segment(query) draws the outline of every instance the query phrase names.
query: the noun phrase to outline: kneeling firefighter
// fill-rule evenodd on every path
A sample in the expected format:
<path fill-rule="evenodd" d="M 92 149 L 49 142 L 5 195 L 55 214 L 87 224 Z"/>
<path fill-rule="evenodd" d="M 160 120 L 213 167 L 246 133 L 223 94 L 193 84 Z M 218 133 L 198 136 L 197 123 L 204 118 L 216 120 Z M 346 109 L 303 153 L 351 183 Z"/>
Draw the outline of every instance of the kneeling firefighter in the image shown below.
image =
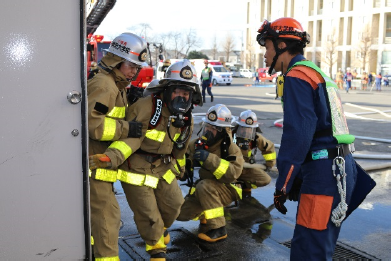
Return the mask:
<path fill-rule="evenodd" d="M 271 178 L 266 171 L 273 167 L 276 162 L 276 155 L 274 143 L 267 139 L 261 134 L 261 130 L 258 123 L 256 114 L 250 110 L 246 110 L 241 113 L 239 117 L 234 123 L 235 126 L 233 132 L 236 143 L 240 148 L 244 158 L 245 162 L 243 170 L 238 180 L 241 184 L 243 191 L 243 196 L 251 196 L 251 189 L 268 185 L 271 181 Z M 258 149 L 260 150 L 265 160 L 265 165 L 257 164 L 255 158 Z"/>
<path fill-rule="evenodd" d="M 240 175 L 242 171 L 244 160 L 241 152 L 239 148 L 232 140 L 231 124 L 232 116 L 230 111 L 224 104 L 217 104 L 209 109 L 206 115 L 203 119 L 203 125 L 200 131 L 200 138 L 191 141 L 188 148 L 188 158 L 185 165 L 190 164 L 190 170 L 195 165 L 199 164 L 201 167 L 198 174 L 200 178 L 190 190 L 190 194 L 185 197 L 185 202 L 182 206 L 180 214 L 177 220 L 181 221 L 196 220 L 200 219 L 201 222 L 198 237 L 203 240 L 209 242 L 215 242 L 227 237 L 227 232 L 225 227 L 226 223 L 224 215 L 224 207 L 237 200 L 242 197 L 242 192 L 240 188 L 233 184 Z M 188 165 L 185 169 L 189 169 Z"/>

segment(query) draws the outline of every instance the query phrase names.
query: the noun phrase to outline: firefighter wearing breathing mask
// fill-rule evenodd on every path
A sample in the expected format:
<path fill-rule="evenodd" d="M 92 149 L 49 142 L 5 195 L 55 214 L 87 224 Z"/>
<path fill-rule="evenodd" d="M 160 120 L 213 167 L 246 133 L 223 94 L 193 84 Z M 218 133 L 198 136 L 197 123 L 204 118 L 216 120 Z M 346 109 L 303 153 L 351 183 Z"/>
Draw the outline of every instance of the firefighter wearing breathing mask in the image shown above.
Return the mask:
<path fill-rule="evenodd" d="M 246 110 L 241 113 L 237 120 L 235 120 L 233 132 L 236 143 L 241 150 L 245 161 L 244 167 L 242 173 L 238 179 L 241 183 L 243 191 L 243 196 L 247 197 L 251 196 L 251 189 L 268 185 L 271 181 L 271 178 L 266 171 L 273 167 L 276 162 L 276 155 L 274 143 L 264 137 L 261 133 L 256 114 L 250 110 Z M 258 149 L 260 150 L 265 161 L 265 165 L 257 164 L 255 159 Z"/>
<path fill-rule="evenodd" d="M 147 55 L 147 42 L 139 36 L 129 33 L 123 33 L 114 39 L 108 49 L 106 54 L 98 64 L 99 72 L 91 79 L 87 83 L 88 107 L 88 119 L 90 167 L 90 177 L 89 181 L 90 187 L 91 225 L 91 242 L 93 246 L 93 257 L 103 259 L 118 260 L 118 240 L 120 224 L 120 210 L 113 189 L 113 184 L 117 179 L 117 171 L 107 169 L 110 164 L 103 153 L 115 141 L 131 137 L 141 137 L 142 124 L 125 119 L 128 102 L 126 98 L 126 88 L 132 80 L 136 79 L 139 72 L 145 62 Z"/>
<path fill-rule="evenodd" d="M 181 221 L 196 220 L 200 220 L 200 224 L 198 238 L 208 242 L 214 242 L 227 238 L 227 232 L 225 227 L 226 223 L 224 215 L 224 208 L 234 201 L 239 200 L 242 196 L 241 188 L 234 184 L 242 172 L 244 160 L 241 152 L 239 148 L 232 140 L 231 124 L 232 118 L 230 110 L 224 104 L 218 104 L 210 108 L 203 119 L 203 123 L 200 133 L 200 137 L 190 142 L 188 150 L 189 160 L 185 163 L 193 166 L 199 164 L 201 167 L 199 171 L 199 179 L 190 190 L 190 194 L 185 197 L 185 202 L 182 206 L 180 214 L 177 220 Z"/>
<path fill-rule="evenodd" d="M 112 169 L 119 166 L 117 179 L 121 181 L 128 203 L 134 214 L 134 220 L 141 237 L 146 242 L 146 250 L 151 256 L 151 260 L 159 258 L 164 259 L 166 255 L 166 246 L 169 242 L 170 236 L 166 229 L 171 226 L 179 214 L 180 208 L 183 202 L 183 197 L 177 181 L 184 172 L 186 150 L 189 143 L 193 128 L 193 121 L 191 115 L 192 103 L 199 104 L 201 97 L 194 68 L 188 60 L 183 60 L 172 65 L 167 69 L 166 77 L 158 81 L 153 81 L 147 88 L 143 97 L 130 106 L 128 110 L 127 120 L 133 120 L 142 123 L 142 136 L 138 138 L 132 138 L 114 142 L 104 153 L 110 160 Z"/>
<path fill-rule="evenodd" d="M 283 73 L 277 81 L 282 102 L 284 115 L 283 130 L 280 147 L 277 159 L 277 166 L 279 174 L 275 184 L 274 202 L 276 209 L 284 215 L 288 211 L 284 204 L 287 198 L 298 201 L 296 224 L 292 240 L 290 260 L 331 260 L 335 249 L 342 223 L 349 215 L 365 198 L 376 184 L 355 161 L 352 156 L 354 137 L 349 132 L 338 90 L 336 83 L 311 61 L 305 59 L 303 55 L 304 49 L 309 42 L 309 36 L 303 29 L 300 23 L 296 19 L 284 17 L 269 23 L 266 19 L 258 31 L 257 42 L 266 49 L 264 56 L 266 65 L 270 67 L 269 74 L 274 69 Z"/>

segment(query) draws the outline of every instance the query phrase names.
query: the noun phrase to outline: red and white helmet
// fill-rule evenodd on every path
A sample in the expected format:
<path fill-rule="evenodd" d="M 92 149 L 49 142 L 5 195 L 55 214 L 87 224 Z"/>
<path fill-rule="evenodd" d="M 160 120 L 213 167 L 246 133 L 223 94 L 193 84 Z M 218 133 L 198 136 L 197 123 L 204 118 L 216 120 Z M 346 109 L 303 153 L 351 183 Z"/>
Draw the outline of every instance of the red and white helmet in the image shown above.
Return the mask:
<path fill-rule="evenodd" d="M 229 127 L 229 128 L 233 127 L 231 124 L 232 119 L 232 115 L 231 112 L 225 105 L 221 104 L 217 104 L 209 108 L 208 112 L 206 113 L 206 117 L 202 118 L 203 122 L 208 123 L 214 126 L 221 127 Z"/>
<path fill-rule="evenodd" d="M 147 42 L 142 38 L 132 33 L 123 33 L 116 37 L 111 43 L 107 51 L 120 57 L 125 59 L 130 62 L 142 67 L 146 66 L 147 54 Z"/>

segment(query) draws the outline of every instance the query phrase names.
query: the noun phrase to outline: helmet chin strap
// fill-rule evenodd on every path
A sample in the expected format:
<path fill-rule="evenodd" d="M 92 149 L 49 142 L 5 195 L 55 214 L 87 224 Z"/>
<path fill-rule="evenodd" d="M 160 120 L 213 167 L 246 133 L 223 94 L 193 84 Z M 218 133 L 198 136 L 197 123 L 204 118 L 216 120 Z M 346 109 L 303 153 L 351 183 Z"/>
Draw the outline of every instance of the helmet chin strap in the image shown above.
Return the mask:
<path fill-rule="evenodd" d="M 287 51 L 288 47 L 288 46 L 282 49 L 278 48 L 278 47 L 277 43 L 275 39 L 272 40 L 274 46 L 275 52 L 276 50 L 276 55 L 274 56 L 273 61 L 270 67 L 269 66 L 268 74 L 270 74 L 271 75 L 274 68 L 276 64 L 277 60 L 280 54 L 281 55 L 283 52 Z"/>

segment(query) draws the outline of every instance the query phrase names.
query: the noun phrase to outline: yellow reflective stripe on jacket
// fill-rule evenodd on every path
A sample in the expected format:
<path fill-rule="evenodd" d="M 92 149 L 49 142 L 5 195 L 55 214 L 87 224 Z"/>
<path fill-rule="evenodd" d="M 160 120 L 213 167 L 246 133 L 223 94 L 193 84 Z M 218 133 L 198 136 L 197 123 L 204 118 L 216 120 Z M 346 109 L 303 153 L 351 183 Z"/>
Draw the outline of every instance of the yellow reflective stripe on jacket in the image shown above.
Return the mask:
<path fill-rule="evenodd" d="M 153 140 L 160 142 L 163 142 L 164 138 L 165 138 L 166 132 L 162 131 L 159 131 L 155 129 L 151 130 L 147 130 L 146 135 L 147 138 Z"/>
<path fill-rule="evenodd" d="M 114 182 L 117 180 L 117 176 L 118 172 L 115 170 L 105 169 L 99 168 L 97 169 L 96 170 L 95 179 L 98 180 L 109 182 Z"/>
<path fill-rule="evenodd" d="M 195 187 L 191 187 L 189 194 L 191 195 L 195 193 L 196 188 Z"/>
<path fill-rule="evenodd" d="M 224 216 L 224 209 L 223 207 L 219 207 L 214 209 L 205 210 L 204 213 L 206 219 L 211 219 L 220 217 Z"/>
<path fill-rule="evenodd" d="M 182 167 L 185 166 L 186 162 L 186 157 L 184 154 L 183 159 L 177 159 L 178 164 Z"/>
<path fill-rule="evenodd" d="M 118 180 L 119 180 L 126 183 L 139 186 L 143 186 L 144 184 L 146 174 L 140 174 L 128 172 L 120 169 L 118 171 Z"/>
<path fill-rule="evenodd" d="M 121 141 L 115 141 L 108 147 L 110 148 L 114 148 L 120 151 L 126 160 L 132 153 L 132 150 L 125 142 Z"/>
<path fill-rule="evenodd" d="M 115 135 L 116 127 L 116 120 L 115 120 L 111 118 L 105 117 L 103 134 L 102 135 L 101 141 L 109 141 L 113 139 Z"/>
<path fill-rule="evenodd" d="M 105 257 L 95 258 L 95 260 L 102 261 L 117 261 L 121 260 L 119 258 L 119 256 L 115 256 L 113 257 Z"/>
<path fill-rule="evenodd" d="M 146 251 L 148 251 L 156 249 L 161 249 L 166 248 L 166 245 L 164 243 L 164 236 L 162 235 L 158 242 L 156 242 L 158 243 L 152 246 L 147 244 L 146 245 Z"/>
<path fill-rule="evenodd" d="M 121 119 L 125 118 L 125 107 L 114 107 L 107 115 L 107 116 L 115 118 L 121 118 Z"/>
<path fill-rule="evenodd" d="M 174 167 L 177 172 L 180 173 L 180 171 L 176 163 L 175 165 L 174 163 Z"/>
<path fill-rule="evenodd" d="M 213 175 L 217 178 L 215 179 L 220 179 L 226 172 L 229 166 L 229 162 L 223 159 L 222 158 L 218 167 L 214 172 Z"/>
<path fill-rule="evenodd" d="M 126 183 L 139 186 L 143 186 L 144 185 L 156 189 L 159 179 L 155 177 L 149 175 L 134 173 L 125 171 L 120 169 L 119 171 L 118 169 L 118 180 L 119 180 Z"/>
<path fill-rule="evenodd" d="M 251 157 L 252 151 L 250 150 L 249 149 L 247 157 Z"/>
<path fill-rule="evenodd" d="M 169 169 L 163 176 L 163 180 L 164 178 L 168 184 L 171 184 L 174 179 L 175 179 L 176 175 Z"/>
<path fill-rule="evenodd" d="M 240 199 L 242 199 L 242 189 L 238 187 L 233 184 L 230 184 L 236 191 L 239 196 Z"/>
<path fill-rule="evenodd" d="M 176 133 L 173 139 L 175 141 L 180 137 L 180 133 Z"/>
<path fill-rule="evenodd" d="M 91 238 L 91 245 L 94 245 L 94 239 L 92 235 Z"/>
<path fill-rule="evenodd" d="M 273 153 L 264 154 L 263 156 L 266 161 L 272 160 L 276 159 L 276 152 L 271 152 Z"/>

